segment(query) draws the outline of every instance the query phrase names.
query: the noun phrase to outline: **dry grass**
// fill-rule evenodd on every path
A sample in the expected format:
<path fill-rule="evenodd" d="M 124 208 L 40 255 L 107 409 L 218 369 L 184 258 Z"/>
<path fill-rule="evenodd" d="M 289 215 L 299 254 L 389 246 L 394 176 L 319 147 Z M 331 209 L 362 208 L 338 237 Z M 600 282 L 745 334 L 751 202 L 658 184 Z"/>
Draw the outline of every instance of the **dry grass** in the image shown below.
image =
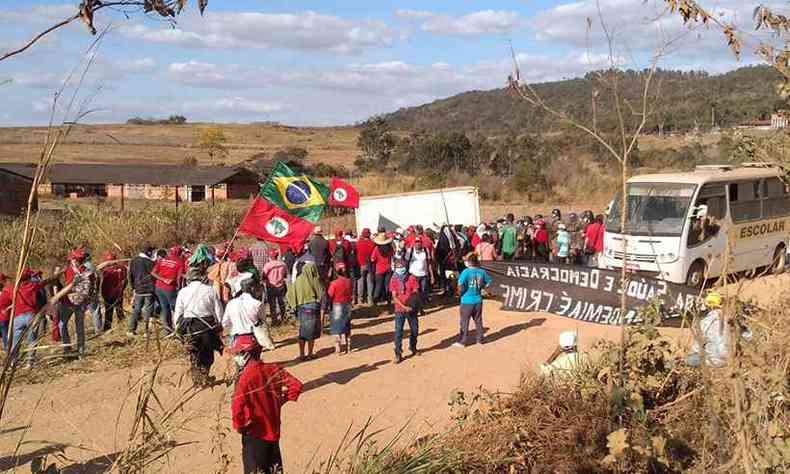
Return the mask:
<path fill-rule="evenodd" d="M 58 147 L 58 162 L 103 163 L 138 163 L 142 161 L 150 161 L 161 164 L 178 164 L 187 156 L 193 156 L 203 164 L 208 164 L 208 156 L 193 146 L 198 130 L 208 124 L 178 125 L 78 125 L 71 133 L 67 142 Z M 291 146 L 303 147 L 309 151 L 309 162 L 320 162 L 351 167 L 357 154 L 356 143 L 358 130 L 350 127 L 326 128 L 301 128 L 265 125 L 248 125 L 229 124 L 220 126 L 228 139 L 226 145 L 231 155 L 223 161 L 229 164 L 243 161 L 259 153 L 273 154 L 277 150 Z M 37 162 L 47 128 L 27 127 L 13 128 L 0 128 L 0 162 Z"/>
<path fill-rule="evenodd" d="M 722 369 L 694 369 L 676 363 L 687 351 L 683 341 L 673 340 L 648 327 L 629 329 L 625 341 L 625 386 L 616 385 L 620 373 L 621 345 L 609 341 L 594 348 L 592 362 L 565 379 L 547 379 L 528 374 L 514 394 L 456 394 L 451 403 L 457 427 L 401 449 L 390 445 L 382 452 L 373 442 L 357 447 L 347 464 L 335 462 L 334 472 L 352 473 L 376 472 L 376 466 L 387 466 L 388 472 L 463 473 L 672 473 L 677 472 L 778 473 L 790 470 L 790 341 L 785 331 L 790 293 L 785 293 L 772 305 L 748 319 L 755 337 L 740 347 L 732 365 Z M 737 398 L 731 381 L 742 380 L 746 402 L 736 409 Z"/>

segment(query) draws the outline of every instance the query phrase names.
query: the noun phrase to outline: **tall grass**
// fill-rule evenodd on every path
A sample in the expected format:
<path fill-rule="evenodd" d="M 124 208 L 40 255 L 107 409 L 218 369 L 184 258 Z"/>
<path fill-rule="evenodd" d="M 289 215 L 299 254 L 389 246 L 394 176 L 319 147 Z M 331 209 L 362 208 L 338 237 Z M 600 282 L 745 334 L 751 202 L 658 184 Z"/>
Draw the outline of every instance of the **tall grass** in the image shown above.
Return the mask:
<path fill-rule="evenodd" d="M 175 244 L 192 244 L 200 242 L 219 242 L 232 237 L 244 213 L 244 207 L 222 202 L 214 207 L 181 206 L 177 209 L 163 205 L 153 204 L 138 210 L 121 212 L 116 210 L 81 206 L 68 206 L 65 210 L 53 212 L 42 212 L 39 218 L 37 231 L 30 252 L 30 265 L 37 268 L 50 268 L 56 265 L 62 265 L 69 251 L 78 246 L 86 246 L 96 257 L 102 252 L 110 250 L 121 255 L 128 256 L 136 254 L 145 242 L 158 247 L 165 247 Z M 0 223 L 0 271 L 7 271 L 15 266 L 24 224 L 23 219 L 9 219 Z"/>
<path fill-rule="evenodd" d="M 590 363 L 566 378 L 548 379 L 526 374 L 514 394 L 502 395 L 483 392 L 473 396 L 457 396 L 453 404 L 455 428 L 401 448 L 392 443 L 379 447 L 372 439 L 358 444 L 344 463 L 330 458 L 331 472 L 354 473 L 381 472 L 460 473 L 665 473 L 682 472 L 773 473 L 790 472 L 790 338 L 785 328 L 790 312 L 790 293 L 785 292 L 772 307 L 762 309 L 748 321 L 755 336 L 741 347 L 737 363 L 721 369 L 695 369 L 677 363 L 685 353 L 685 341 L 672 339 L 649 327 L 629 328 L 626 334 L 625 356 L 622 360 L 620 343 L 600 342 Z M 731 380 L 743 380 L 745 397 L 740 407 L 735 407 Z M 621 369 L 625 372 L 626 386 L 618 386 Z"/>

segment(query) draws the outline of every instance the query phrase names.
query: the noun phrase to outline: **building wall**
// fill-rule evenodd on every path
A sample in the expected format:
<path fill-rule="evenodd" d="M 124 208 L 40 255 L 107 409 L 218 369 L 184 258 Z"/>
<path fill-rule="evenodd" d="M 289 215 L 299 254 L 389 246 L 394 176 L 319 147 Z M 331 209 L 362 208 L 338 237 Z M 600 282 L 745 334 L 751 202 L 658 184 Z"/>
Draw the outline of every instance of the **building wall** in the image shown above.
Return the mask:
<path fill-rule="evenodd" d="M 27 201 L 31 186 L 31 182 L 26 179 L 0 170 L 0 214 L 9 215 L 21 215 L 25 210 L 27 205 Z"/>
<path fill-rule="evenodd" d="M 231 183 L 227 185 L 227 199 L 246 199 L 257 194 L 259 190 L 259 185 L 256 183 Z"/>

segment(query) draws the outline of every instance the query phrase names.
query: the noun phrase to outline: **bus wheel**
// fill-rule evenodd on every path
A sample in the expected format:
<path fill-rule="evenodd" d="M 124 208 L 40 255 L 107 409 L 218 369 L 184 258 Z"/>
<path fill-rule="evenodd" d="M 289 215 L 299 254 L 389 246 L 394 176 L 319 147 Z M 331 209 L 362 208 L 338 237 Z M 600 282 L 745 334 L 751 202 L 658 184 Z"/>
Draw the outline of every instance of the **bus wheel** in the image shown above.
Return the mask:
<path fill-rule="evenodd" d="M 779 245 L 776 249 L 773 257 L 771 269 L 771 273 L 775 275 L 783 273 L 785 269 L 786 263 L 786 250 L 784 245 Z"/>
<path fill-rule="evenodd" d="M 705 273 L 706 269 L 704 261 L 698 260 L 693 263 L 690 267 L 687 275 L 686 284 L 691 287 L 696 288 L 700 288 L 704 285 L 705 281 Z"/>

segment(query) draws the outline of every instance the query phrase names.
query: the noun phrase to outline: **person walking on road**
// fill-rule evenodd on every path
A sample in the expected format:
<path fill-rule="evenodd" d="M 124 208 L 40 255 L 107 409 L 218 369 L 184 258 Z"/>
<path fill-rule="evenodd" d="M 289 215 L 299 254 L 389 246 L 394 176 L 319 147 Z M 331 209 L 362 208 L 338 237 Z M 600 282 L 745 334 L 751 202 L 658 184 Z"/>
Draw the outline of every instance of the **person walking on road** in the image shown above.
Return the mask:
<path fill-rule="evenodd" d="M 335 336 L 335 351 L 336 355 L 341 355 L 341 348 L 347 355 L 351 350 L 351 317 L 353 293 L 353 283 L 347 276 L 347 269 L 342 262 L 335 262 L 335 268 L 336 278 L 330 283 L 327 291 L 332 307 L 330 327 L 330 333 Z"/>
<path fill-rule="evenodd" d="M 459 340 L 452 345 L 459 347 L 466 347 L 468 338 L 468 332 L 470 320 L 474 320 L 476 331 L 476 343 L 482 344 L 484 335 L 482 301 L 482 293 L 492 282 L 491 278 L 486 271 L 480 268 L 479 258 L 473 253 L 467 256 L 465 264 L 467 268 L 461 273 L 458 283 L 460 297 L 460 323 Z"/>
<path fill-rule="evenodd" d="M 517 236 L 517 229 L 514 223 L 514 215 L 510 212 L 506 217 L 506 222 L 500 230 L 499 233 L 499 239 L 501 243 L 501 251 L 503 260 L 508 261 L 512 260 L 515 257 L 518 245 Z"/>
<path fill-rule="evenodd" d="M 66 285 L 72 284 L 71 290 L 60 302 L 60 309 L 58 317 L 59 330 L 64 346 L 64 351 L 68 354 L 73 351 L 68 325 L 70 319 L 74 315 L 76 339 L 76 350 L 79 357 L 84 356 L 86 351 L 84 316 L 89 306 L 96 296 L 96 276 L 91 266 L 87 264 L 88 255 L 83 248 L 77 248 L 70 254 L 70 258 L 64 273 L 64 280 Z"/>
<path fill-rule="evenodd" d="M 359 269 L 359 275 L 357 293 L 359 300 L 362 304 L 367 304 L 372 305 L 374 297 L 374 278 L 375 272 L 371 267 L 371 257 L 376 247 L 374 243 L 371 239 L 371 230 L 365 227 L 362 231 L 356 245 L 356 256 Z"/>
<path fill-rule="evenodd" d="M 271 249 L 269 255 L 269 259 L 263 267 L 262 274 L 262 278 L 265 283 L 270 315 L 273 321 L 283 321 L 286 315 L 285 302 L 287 270 L 287 266 L 285 262 L 279 258 L 279 251 L 276 249 Z"/>
<path fill-rule="evenodd" d="M 415 277 L 408 273 L 403 261 L 394 260 L 394 273 L 390 282 L 390 289 L 395 309 L 395 323 L 394 346 L 395 355 L 394 362 L 398 364 L 403 361 L 402 350 L 403 329 L 405 322 L 409 322 L 409 344 L 411 355 L 415 356 L 420 355 L 417 348 L 419 329 L 417 313 L 417 307 L 419 303 L 419 285 Z"/>
<path fill-rule="evenodd" d="M 288 306 L 295 311 L 299 325 L 298 340 L 300 354 L 299 359 L 303 361 L 313 358 L 315 340 L 320 337 L 322 328 L 321 319 L 321 302 L 325 292 L 317 266 L 312 263 L 306 263 L 302 268 L 301 273 L 293 284 L 289 285 L 286 297 Z M 307 346 L 307 354 L 305 354 L 305 346 Z"/>
<path fill-rule="evenodd" d="M 283 461 L 279 443 L 281 436 L 281 408 L 288 401 L 297 402 L 303 388 L 302 383 L 280 366 L 262 361 L 260 357 L 261 347 L 253 337 L 238 338 L 232 349 L 233 354 L 243 355 L 246 360 L 237 381 L 231 405 L 233 428 L 241 434 L 243 473 L 248 474 L 279 474 L 283 472 Z"/>

